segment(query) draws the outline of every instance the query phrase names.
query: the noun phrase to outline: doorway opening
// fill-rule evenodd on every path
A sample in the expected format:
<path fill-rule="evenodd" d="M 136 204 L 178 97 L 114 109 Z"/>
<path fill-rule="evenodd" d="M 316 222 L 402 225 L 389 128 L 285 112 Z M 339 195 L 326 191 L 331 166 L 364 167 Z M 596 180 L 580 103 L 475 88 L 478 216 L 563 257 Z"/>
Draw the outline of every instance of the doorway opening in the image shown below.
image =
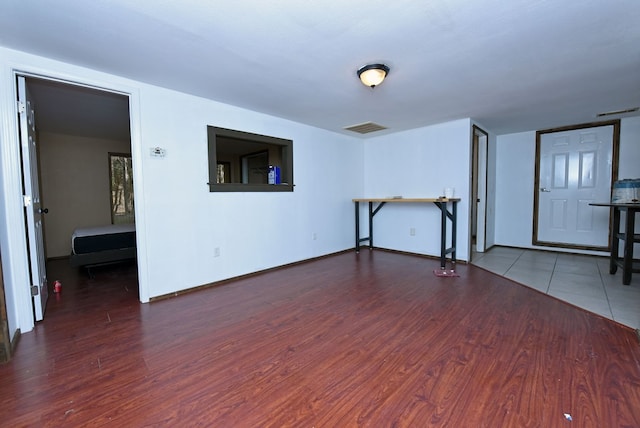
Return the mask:
<path fill-rule="evenodd" d="M 472 147 L 471 202 L 470 206 L 471 210 L 470 231 L 471 252 L 470 261 L 474 252 L 484 252 L 486 248 L 486 210 L 487 188 L 488 137 L 488 133 L 477 126 L 473 124 L 472 129 Z"/>
<path fill-rule="evenodd" d="M 52 266 L 56 266 L 48 277 L 49 285 L 59 279 L 63 284 L 63 288 L 71 288 L 73 284 L 62 281 L 63 277 L 75 283 L 79 275 L 70 276 L 59 269 L 69 264 L 68 259 L 72 252 L 72 235 L 77 228 L 104 226 L 113 224 L 112 191 L 110 169 L 110 152 L 131 156 L 131 143 L 129 95 L 38 76 L 18 75 L 18 79 L 23 78 L 30 95 L 30 101 L 34 107 L 37 146 L 35 163 L 39 177 L 40 196 L 43 215 L 42 220 L 43 254 L 46 272 Z M 31 172 L 23 168 L 24 182 L 30 178 Z M 39 251 L 29 244 L 28 253 Z M 44 314 L 36 314 L 36 320 L 41 320 Z M 133 198 L 131 193 L 129 205 L 133 206 Z M 135 217 L 130 215 L 130 221 L 135 222 Z"/>

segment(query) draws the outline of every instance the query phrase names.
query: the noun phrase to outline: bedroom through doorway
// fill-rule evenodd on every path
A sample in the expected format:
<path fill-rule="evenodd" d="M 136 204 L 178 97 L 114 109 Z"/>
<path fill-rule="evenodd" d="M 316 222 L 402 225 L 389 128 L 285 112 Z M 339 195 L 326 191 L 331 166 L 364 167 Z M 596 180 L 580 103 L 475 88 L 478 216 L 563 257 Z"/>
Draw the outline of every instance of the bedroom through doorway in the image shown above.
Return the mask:
<path fill-rule="evenodd" d="M 87 289 L 100 287 L 102 281 L 114 282 L 113 275 L 137 276 L 136 268 L 134 199 L 132 177 L 130 116 L 128 95 L 45 78 L 25 76 L 36 111 L 36 124 L 38 139 L 38 160 L 42 205 L 47 211 L 43 221 L 43 228 L 47 275 L 50 288 L 56 279 L 61 282 L 63 293 L 49 295 L 49 306 L 71 296 L 71 290 L 78 288 Z M 79 264 L 71 263 L 74 259 L 74 233 L 88 228 L 99 228 L 107 231 L 99 240 L 104 241 L 96 246 L 95 242 L 83 247 L 90 255 L 84 255 Z M 121 229 L 124 224 L 131 224 L 134 245 L 125 253 L 100 246 L 106 241 L 113 241 L 114 233 L 110 230 L 115 221 Z"/>

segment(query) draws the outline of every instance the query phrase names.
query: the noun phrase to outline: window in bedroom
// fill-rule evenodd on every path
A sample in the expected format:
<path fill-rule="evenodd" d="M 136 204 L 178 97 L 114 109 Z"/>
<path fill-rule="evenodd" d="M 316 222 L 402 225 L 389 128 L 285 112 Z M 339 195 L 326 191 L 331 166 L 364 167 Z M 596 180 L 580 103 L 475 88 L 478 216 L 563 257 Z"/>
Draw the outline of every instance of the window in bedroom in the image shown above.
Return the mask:
<path fill-rule="evenodd" d="M 293 191 L 293 167 L 292 140 L 210 126 L 208 126 L 209 172 L 209 192 L 272 192 Z"/>
<path fill-rule="evenodd" d="M 109 153 L 110 189 L 111 219 L 113 224 L 117 224 L 134 223 L 135 219 L 134 214 L 133 171 L 132 170 L 132 159 L 130 154 L 114 153 Z"/>

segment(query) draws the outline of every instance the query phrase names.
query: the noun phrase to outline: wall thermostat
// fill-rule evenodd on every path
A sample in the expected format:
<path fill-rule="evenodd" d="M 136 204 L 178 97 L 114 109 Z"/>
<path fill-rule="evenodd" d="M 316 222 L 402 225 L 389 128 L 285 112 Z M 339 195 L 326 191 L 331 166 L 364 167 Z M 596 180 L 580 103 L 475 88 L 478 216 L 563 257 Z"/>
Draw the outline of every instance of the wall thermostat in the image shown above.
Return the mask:
<path fill-rule="evenodd" d="M 154 147 L 150 149 L 151 158 L 152 157 L 165 157 L 166 155 L 166 150 L 160 147 Z"/>

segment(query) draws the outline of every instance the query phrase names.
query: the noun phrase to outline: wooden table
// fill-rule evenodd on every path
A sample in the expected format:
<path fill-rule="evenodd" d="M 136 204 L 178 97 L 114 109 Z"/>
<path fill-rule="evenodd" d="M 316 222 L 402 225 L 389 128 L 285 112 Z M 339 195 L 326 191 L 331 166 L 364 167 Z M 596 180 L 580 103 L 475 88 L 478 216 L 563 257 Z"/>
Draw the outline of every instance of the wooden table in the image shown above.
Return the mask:
<path fill-rule="evenodd" d="M 458 198 L 357 198 L 352 200 L 355 204 L 355 249 L 358 253 L 360 249 L 360 242 L 369 241 L 369 249 L 373 249 L 374 244 L 373 237 L 373 219 L 382 207 L 389 203 L 433 203 L 441 210 L 441 240 L 440 263 L 442 269 L 446 269 L 446 255 L 451 254 L 452 263 L 456 263 L 456 239 L 457 217 L 457 203 L 461 200 Z M 360 202 L 368 203 L 369 233 L 369 237 L 360 238 Z M 447 230 L 447 219 L 451 221 L 451 246 L 447 248 L 446 242 Z M 447 209 L 449 204 L 451 205 L 451 210 Z"/>
<path fill-rule="evenodd" d="M 633 255 L 634 243 L 640 242 L 640 234 L 635 234 L 635 215 L 640 209 L 640 203 L 592 203 L 589 205 L 596 206 L 609 207 L 612 211 L 612 234 L 610 254 L 610 274 L 616 274 L 618 266 L 622 267 L 623 273 L 622 281 L 624 285 L 629 285 L 631 281 L 632 272 L 640 273 L 640 265 L 633 262 Z M 620 215 L 621 211 L 626 211 L 626 217 L 624 231 L 620 232 Z M 624 249 L 622 258 L 619 257 L 619 241 L 624 240 Z"/>

